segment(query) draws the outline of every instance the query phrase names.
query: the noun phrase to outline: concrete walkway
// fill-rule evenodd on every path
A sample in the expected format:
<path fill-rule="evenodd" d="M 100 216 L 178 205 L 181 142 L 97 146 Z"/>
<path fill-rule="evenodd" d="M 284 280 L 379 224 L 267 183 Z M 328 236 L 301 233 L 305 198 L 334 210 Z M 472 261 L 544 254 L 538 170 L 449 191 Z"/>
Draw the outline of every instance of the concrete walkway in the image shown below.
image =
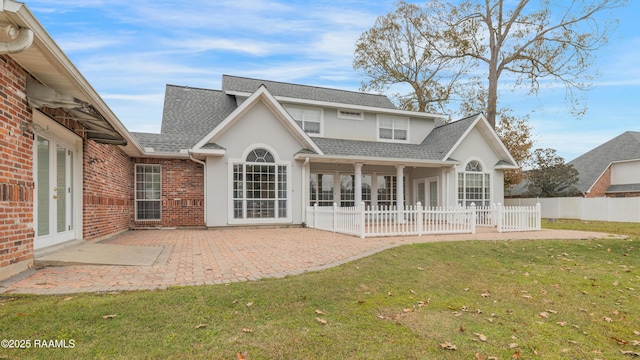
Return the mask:
<path fill-rule="evenodd" d="M 110 265 L 95 265 L 109 263 L 109 261 L 96 262 L 87 251 L 75 249 L 76 255 L 71 266 L 35 268 L 0 282 L 0 293 L 61 294 L 81 292 L 108 292 L 162 289 L 172 286 L 181 286 L 225 283 L 299 274 L 308 271 L 317 271 L 370 255 L 392 247 L 413 243 L 472 240 L 547 239 L 582 239 L 610 237 L 606 234 L 575 231 L 545 230 L 536 232 L 506 233 L 500 234 L 489 228 L 478 228 L 477 234 L 415 236 L 361 239 L 356 237 L 316 230 L 315 229 L 235 229 L 213 230 L 163 230 L 129 231 L 102 242 L 98 252 L 108 251 L 108 244 L 121 245 L 112 248 L 116 255 Z M 151 254 L 147 264 L 126 264 L 122 250 L 129 246 L 132 253 L 144 250 L 140 247 L 150 247 L 142 253 Z M 85 261 L 94 265 L 81 264 Z"/>

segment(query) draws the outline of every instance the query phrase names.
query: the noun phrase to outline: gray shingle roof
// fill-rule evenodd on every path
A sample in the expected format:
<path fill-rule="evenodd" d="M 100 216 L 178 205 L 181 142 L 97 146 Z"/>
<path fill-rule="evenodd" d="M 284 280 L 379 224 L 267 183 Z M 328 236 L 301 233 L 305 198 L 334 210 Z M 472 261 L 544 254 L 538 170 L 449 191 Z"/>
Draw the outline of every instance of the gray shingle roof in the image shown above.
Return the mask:
<path fill-rule="evenodd" d="M 239 77 L 227 75 L 223 75 L 222 86 L 222 91 L 233 91 L 249 93 L 255 92 L 261 85 L 265 85 L 270 93 L 275 96 L 291 97 L 301 99 L 357 105 L 392 109 L 396 109 L 395 105 L 384 95 L 371 94 L 360 92 L 349 91 L 319 87 L 286 83 L 280 82 Z"/>
<path fill-rule="evenodd" d="M 440 154 L 442 158 L 448 153 L 467 130 L 469 127 L 478 116 L 478 114 L 436 127 L 422 142 L 422 145 L 430 147 L 432 152 Z"/>
<path fill-rule="evenodd" d="M 607 188 L 606 193 L 610 193 L 631 192 L 640 192 L 640 183 L 635 183 L 637 184 L 627 184 L 611 185 Z"/>
<path fill-rule="evenodd" d="M 636 159 L 640 159 L 640 132 L 628 131 L 599 146 L 569 162 L 579 173 L 579 180 L 576 188 L 582 192 L 587 192 L 600 176 L 604 172 L 611 162 L 618 161 Z"/>
<path fill-rule="evenodd" d="M 202 89 L 171 85 L 166 86 L 161 134 L 132 133 L 143 147 L 152 147 L 156 151 L 178 152 L 182 149 L 191 148 L 230 114 L 237 106 L 235 97 L 227 95 L 223 91 L 216 90 Z"/>
<path fill-rule="evenodd" d="M 347 140 L 341 139 L 318 138 L 311 139 L 315 142 L 325 155 L 342 156 L 370 157 L 375 158 L 394 158 L 398 159 L 402 158 L 411 159 L 437 160 L 441 160 L 440 154 L 432 152 L 430 147 L 416 144 L 390 143 L 370 141 Z"/>

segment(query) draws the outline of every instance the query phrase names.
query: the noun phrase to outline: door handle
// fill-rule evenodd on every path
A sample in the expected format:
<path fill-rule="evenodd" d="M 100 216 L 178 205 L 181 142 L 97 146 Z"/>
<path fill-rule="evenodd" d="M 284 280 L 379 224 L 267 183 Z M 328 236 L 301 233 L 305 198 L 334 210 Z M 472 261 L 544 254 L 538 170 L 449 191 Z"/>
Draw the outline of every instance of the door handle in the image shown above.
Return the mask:
<path fill-rule="evenodd" d="M 57 195 L 53 195 L 53 199 L 57 200 L 58 198 L 58 196 Z"/>

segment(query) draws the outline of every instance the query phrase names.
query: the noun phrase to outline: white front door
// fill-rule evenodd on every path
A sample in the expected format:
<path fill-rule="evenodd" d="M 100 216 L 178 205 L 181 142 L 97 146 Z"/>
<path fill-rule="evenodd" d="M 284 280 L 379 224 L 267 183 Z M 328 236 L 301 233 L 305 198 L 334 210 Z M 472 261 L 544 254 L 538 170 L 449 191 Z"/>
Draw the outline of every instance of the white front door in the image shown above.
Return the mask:
<path fill-rule="evenodd" d="M 53 136 L 41 135 L 35 135 L 35 172 L 36 194 L 35 225 L 36 235 L 34 248 L 38 249 L 72 240 L 76 237 L 76 225 L 77 211 L 75 197 L 77 193 L 76 189 L 75 176 L 79 160 L 76 149 Z"/>

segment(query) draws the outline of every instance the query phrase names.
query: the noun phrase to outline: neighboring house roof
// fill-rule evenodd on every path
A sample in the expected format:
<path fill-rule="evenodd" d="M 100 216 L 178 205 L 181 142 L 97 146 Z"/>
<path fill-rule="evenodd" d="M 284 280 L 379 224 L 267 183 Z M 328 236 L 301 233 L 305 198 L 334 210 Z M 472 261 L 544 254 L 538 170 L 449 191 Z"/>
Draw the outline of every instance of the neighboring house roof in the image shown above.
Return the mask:
<path fill-rule="evenodd" d="M 640 159 L 640 132 L 628 131 L 595 148 L 568 163 L 574 167 L 579 173 L 579 180 L 576 187 L 583 193 L 587 193 L 612 162 L 625 160 Z"/>
<path fill-rule="evenodd" d="M 640 183 L 638 184 L 628 184 L 610 185 L 606 191 L 608 193 L 623 193 L 640 192 Z"/>
<path fill-rule="evenodd" d="M 238 93 L 251 94 L 255 92 L 261 85 L 265 85 L 273 96 L 280 97 L 285 97 L 326 102 L 338 103 L 392 109 L 396 109 L 396 107 L 385 95 L 381 95 L 311 86 L 264 80 L 247 78 L 228 75 L 223 75 L 222 84 L 222 90 L 228 93 Z"/>

